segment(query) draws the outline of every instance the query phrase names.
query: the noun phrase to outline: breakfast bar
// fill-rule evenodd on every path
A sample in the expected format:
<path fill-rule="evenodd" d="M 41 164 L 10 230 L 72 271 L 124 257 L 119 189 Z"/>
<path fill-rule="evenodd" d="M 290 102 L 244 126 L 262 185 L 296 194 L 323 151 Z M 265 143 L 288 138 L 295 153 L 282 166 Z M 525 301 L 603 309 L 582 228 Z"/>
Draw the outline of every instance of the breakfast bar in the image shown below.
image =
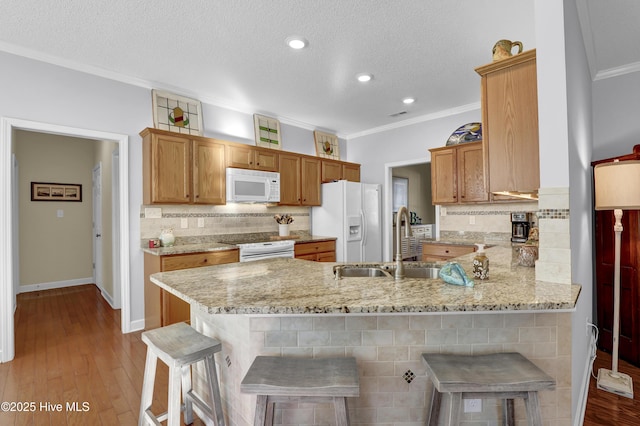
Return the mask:
<path fill-rule="evenodd" d="M 352 424 L 422 424 L 426 417 L 432 389 L 421 360 L 421 353 L 477 354 L 501 352 L 519 352 L 556 380 L 556 390 L 541 392 L 542 415 L 545 422 L 565 422 L 571 420 L 571 316 L 580 292 L 580 286 L 535 281 L 535 269 L 517 265 L 511 248 L 497 246 L 486 250 L 491 262 L 489 278 L 469 287 L 447 284 L 438 278 L 413 278 L 395 279 L 391 276 L 335 277 L 334 267 L 363 267 L 391 268 L 394 264 L 358 265 L 312 262 L 296 259 L 273 259 L 255 262 L 236 263 L 152 274 L 151 282 L 191 304 L 191 325 L 200 332 L 220 340 L 223 347 L 216 359 L 220 372 L 222 400 L 229 424 L 245 426 L 253 423 L 255 396 L 240 393 L 240 382 L 257 355 L 312 357 L 354 356 L 357 360 L 360 379 L 360 396 L 349 402 Z M 284 404 L 277 407 L 275 423 L 300 424 L 318 424 L 333 417 L 331 405 Z M 464 415 L 497 421 L 501 414 L 500 403 L 485 400 L 481 413 Z M 471 254 L 455 259 L 467 273 L 473 270 Z M 516 419 L 525 419 L 524 405 L 516 403 Z M 406 269 L 430 266 L 417 262 L 407 262 Z"/>

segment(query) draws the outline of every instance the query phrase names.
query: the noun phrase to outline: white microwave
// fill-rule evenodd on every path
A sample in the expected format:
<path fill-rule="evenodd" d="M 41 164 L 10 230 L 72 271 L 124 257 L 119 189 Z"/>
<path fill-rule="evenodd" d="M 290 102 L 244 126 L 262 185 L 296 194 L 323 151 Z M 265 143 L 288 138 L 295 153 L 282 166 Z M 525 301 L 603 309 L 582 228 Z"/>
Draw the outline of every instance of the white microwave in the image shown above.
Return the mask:
<path fill-rule="evenodd" d="M 280 201 L 280 174 L 277 172 L 271 172 L 232 168 L 226 168 L 226 198 L 227 202 L 266 203 L 275 203 Z"/>

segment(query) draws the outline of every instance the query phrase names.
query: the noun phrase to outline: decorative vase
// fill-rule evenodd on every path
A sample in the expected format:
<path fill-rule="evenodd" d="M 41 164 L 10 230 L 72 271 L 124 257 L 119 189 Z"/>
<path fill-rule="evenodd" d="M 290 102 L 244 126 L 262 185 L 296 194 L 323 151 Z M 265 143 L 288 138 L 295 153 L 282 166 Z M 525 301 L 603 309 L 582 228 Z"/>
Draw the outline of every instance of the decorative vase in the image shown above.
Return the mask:
<path fill-rule="evenodd" d="M 279 224 L 279 236 L 289 236 L 289 224 Z"/>
<path fill-rule="evenodd" d="M 174 245 L 175 241 L 175 237 L 173 233 L 173 229 L 165 229 L 161 231 L 160 238 L 161 243 L 163 247 L 170 247 Z"/>
<path fill-rule="evenodd" d="M 512 52 L 513 47 L 518 47 L 517 55 L 523 52 L 523 44 L 518 41 L 512 41 L 503 39 L 496 42 L 492 50 L 493 56 L 492 54 L 493 61 L 496 61 L 508 58 L 514 55 Z"/>

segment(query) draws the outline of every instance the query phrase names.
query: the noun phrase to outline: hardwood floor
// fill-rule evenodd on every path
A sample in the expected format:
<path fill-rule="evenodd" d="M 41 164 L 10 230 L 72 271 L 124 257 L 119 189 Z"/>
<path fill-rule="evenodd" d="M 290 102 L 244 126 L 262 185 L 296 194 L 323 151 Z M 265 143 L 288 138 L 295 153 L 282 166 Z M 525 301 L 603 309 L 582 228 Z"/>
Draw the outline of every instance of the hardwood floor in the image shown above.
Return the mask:
<path fill-rule="evenodd" d="M 30 411 L 14 412 L 0 411 L 0 425 L 137 425 L 146 349 L 146 345 L 140 339 L 141 332 L 122 334 L 120 330 L 120 311 L 111 309 L 94 285 L 87 285 L 62 289 L 20 294 L 15 318 L 16 328 L 16 355 L 12 362 L 0 364 L 0 400 L 20 404 Z M 608 425 L 627 426 L 640 425 L 640 370 L 621 361 L 620 370 L 632 376 L 635 400 L 622 397 L 597 389 L 595 379 L 591 379 L 584 426 Z M 159 361 L 153 407 L 155 413 L 166 410 L 167 367 Z M 594 366 L 595 373 L 600 367 L 611 368 L 610 355 L 599 351 Z M 77 402 L 76 412 L 67 408 Z M 197 418 L 194 425 L 204 425 Z"/>
<path fill-rule="evenodd" d="M 23 408 L 23 412 L 0 410 L 0 425 L 137 425 L 146 351 L 146 345 L 140 340 L 141 332 L 122 334 L 120 330 L 120 311 L 111 309 L 93 284 L 74 287 L 19 294 L 15 319 L 16 344 L 14 361 L 0 365 L 0 401 L 16 403 L 11 408 Z M 159 360 L 152 409 L 155 413 L 166 412 L 168 368 Z M 197 418 L 193 425 L 204 425 Z"/>
<path fill-rule="evenodd" d="M 640 424 L 640 368 L 635 367 L 623 361 L 620 361 L 618 370 L 631 376 L 633 382 L 634 392 L 634 399 L 623 397 L 601 390 L 597 389 L 596 379 L 591 377 L 589 388 L 589 393 L 583 426 L 609 425 L 624 426 L 635 426 Z M 593 367 L 593 371 L 596 376 L 599 368 L 611 368 L 611 358 L 610 354 L 598 350 L 596 359 Z"/>

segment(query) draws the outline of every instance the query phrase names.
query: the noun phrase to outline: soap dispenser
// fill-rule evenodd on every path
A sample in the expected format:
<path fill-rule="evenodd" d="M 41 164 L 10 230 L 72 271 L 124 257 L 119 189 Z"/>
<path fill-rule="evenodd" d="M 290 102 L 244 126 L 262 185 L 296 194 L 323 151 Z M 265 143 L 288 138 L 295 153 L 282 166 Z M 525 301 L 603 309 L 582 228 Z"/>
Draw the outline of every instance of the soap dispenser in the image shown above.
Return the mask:
<path fill-rule="evenodd" d="M 485 245 L 483 244 L 475 244 L 478 248 L 475 256 L 473 262 L 473 271 L 474 277 L 484 280 L 489 278 L 489 260 L 484 251 Z"/>

